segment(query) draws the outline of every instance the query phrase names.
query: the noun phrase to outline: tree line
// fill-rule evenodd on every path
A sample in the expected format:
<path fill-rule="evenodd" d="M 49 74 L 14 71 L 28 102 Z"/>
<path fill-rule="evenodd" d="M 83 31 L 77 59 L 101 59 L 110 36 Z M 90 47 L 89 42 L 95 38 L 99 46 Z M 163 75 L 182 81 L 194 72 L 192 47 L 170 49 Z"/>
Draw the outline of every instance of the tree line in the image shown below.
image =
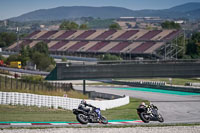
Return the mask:
<path fill-rule="evenodd" d="M 32 64 L 36 64 L 37 68 L 37 69 L 45 71 L 50 71 L 54 68 L 56 63 L 55 62 L 53 58 L 51 57 L 50 56 L 48 49 L 47 43 L 43 42 L 39 42 L 32 48 L 31 48 L 28 46 L 22 46 L 20 52 L 19 50 L 19 54 L 15 54 L 11 55 L 7 58 L 0 56 L 0 60 L 4 60 L 4 62 L 8 64 L 12 61 L 21 61 L 22 63 L 22 67 L 25 67 L 30 61 Z"/>

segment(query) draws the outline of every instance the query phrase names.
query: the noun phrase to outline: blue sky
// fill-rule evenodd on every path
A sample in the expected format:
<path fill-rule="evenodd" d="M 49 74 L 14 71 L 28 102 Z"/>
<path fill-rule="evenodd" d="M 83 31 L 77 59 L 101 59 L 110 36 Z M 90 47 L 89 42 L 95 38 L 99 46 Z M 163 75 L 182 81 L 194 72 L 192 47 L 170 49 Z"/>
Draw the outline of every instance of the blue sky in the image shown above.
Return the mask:
<path fill-rule="evenodd" d="M 200 0 L 0 0 L 0 20 L 6 19 L 11 17 L 15 17 L 23 14 L 24 13 L 25 13 L 39 9 L 45 9 L 52 8 L 60 6 L 97 6 L 95 7 L 104 6 L 114 6 L 123 7 L 134 10 L 147 9 L 164 9 L 189 2 L 200 2 Z"/>

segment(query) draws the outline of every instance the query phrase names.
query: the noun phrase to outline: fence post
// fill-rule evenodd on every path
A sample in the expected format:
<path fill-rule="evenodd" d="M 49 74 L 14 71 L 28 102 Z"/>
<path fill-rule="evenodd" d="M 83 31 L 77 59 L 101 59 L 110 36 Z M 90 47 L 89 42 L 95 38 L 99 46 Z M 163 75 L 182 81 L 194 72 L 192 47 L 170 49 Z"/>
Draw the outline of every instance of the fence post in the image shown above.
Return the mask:
<path fill-rule="evenodd" d="M 22 80 L 20 80 L 21 84 L 21 91 L 23 88 L 23 84 Z"/>
<path fill-rule="evenodd" d="M 27 89 L 27 80 L 25 80 L 25 89 Z"/>
<path fill-rule="evenodd" d="M 16 89 L 18 89 L 18 79 L 16 79 Z"/>
<path fill-rule="evenodd" d="M 7 87 L 7 76 L 5 76 L 5 90 Z"/>
<path fill-rule="evenodd" d="M 36 85 L 37 84 L 33 83 L 34 84 L 34 88 L 33 90 L 35 93 L 35 89 Z"/>
<path fill-rule="evenodd" d="M 57 92 L 58 87 L 58 83 L 56 81 L 55 86 L 55 91 Z"/>
<path fill-rule="evenodd" d="M 11 77 L 11 79 L 11 89 L 12 91 L 12 87 L 13 81 Z"/>
<path fill-rule="evenodd" d="M 41 90 L 40 89 L 40 83 L 38 81 L 37 86 L 37 91 Z"/>
<path fill-rule="evenodd" d="M 29 90 L 31 90 L 31 82 L 29 80 Z"/>
<path fill-rule="evenodd" d="M 43 81 L 41 82 L 42 86 L 42 92 L 43 90 Z"/>
<path fill-rule="evenodd" d="M 0 87 L 1 89 L 1 84 L 2 80 L 1 79 L 1 75 L 0 78 Z"/>

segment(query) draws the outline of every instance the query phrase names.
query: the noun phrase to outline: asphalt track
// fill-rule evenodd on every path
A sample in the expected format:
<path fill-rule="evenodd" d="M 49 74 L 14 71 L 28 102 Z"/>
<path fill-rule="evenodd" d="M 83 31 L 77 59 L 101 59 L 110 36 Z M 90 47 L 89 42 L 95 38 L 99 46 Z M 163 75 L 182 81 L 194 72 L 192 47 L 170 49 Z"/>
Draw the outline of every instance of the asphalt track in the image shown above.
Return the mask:
<path fill-rule="evenodd" d="M 192 93 L 173 91 L 168 91 L 152 89 L 140 88 L 134 88 L 126 87 L 128 88 L 110 87 L 97 87 L 99 86 L 93 87 L 87 86 L 86 90 L 89 91 L 94 91 L 106 93 L 121 95 L 126 95 L 131 97 L 149 100 L 151 103 L 157 106 L 160 112 L 163 116 L 165 120 L 165 123 L 193 123 L 200 122 L 200 94 L 196 93 Z M 75 86 L 74 88 L 78 90 L 82 90 L 82 86 Z"/>
<path fill-rule="evenodd" d="M 175 91 L 169 91 L 161 90 L 146 88 L 138 88 L 124 87 L 122 88 L 118 87 L 96 86 L 87 86 L 87 91 L 93 91 L 107 93 L 121 95 L 126 95 L 131 97 L 149 100 L 150 102 L 158 107 L 159 111 L 163 116 L 165 120 L 164 124 L 183 123 L 200 123 L 200 94 L 196 93 L 181 92 Z M 13 122 L 7 123 L 0 123 L 0 127 L 4 128 L 9 127 L 62 127 L 71 126 L 75 127 L 80 126 L 80 124 L 78 123 L 55 122 L 49 123 L 40 122 L 30 123 L 31 122 L 23 123 L 17 122 L 11 123 Z M 111 125 L 119 125 L 123 124 L 128 125 L 138 125 L 145 124 L 140 121 L 136 120 L 131 120 L 133 121 L 114 121 L 109 123 L 108 126 Z M 78 90 L 82 90 L 83 86 L 74 86 L 74 88 Z M 90 127 L 91 126 L 105 126 L 107 125 L 97 124 L 89 124 Z M 150 124 L 159 124 L 159 122 L 150 122 Z M 89 125 L 81 125 L 82 127 L 86 127 Z"/>

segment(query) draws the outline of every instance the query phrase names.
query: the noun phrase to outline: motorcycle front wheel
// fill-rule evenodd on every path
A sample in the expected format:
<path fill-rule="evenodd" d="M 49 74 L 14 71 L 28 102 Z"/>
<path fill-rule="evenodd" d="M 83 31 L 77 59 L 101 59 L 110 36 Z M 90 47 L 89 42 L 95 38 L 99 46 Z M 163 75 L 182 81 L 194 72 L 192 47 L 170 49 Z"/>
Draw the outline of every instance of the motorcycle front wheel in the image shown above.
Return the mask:
<path fill-rule="evenodd" d="M 149 123 L 150 119 L 146 113 L 142 112 L 143 113 L 139 113 L 141 114 L 139 115 L 141 119 L 144 123 Z"/>
<path fill-rule="evenodd" d="M 78 121 L 82 124 L 87 124 L 88 122 L 87 116 L 86 116 L 82 114 L 78 114 L 76 118 L 77 118 Z"/>
<path fill-rule="evenodd" d="M 164 119 L 161 114 L 159 114 L 158 119 L 158 121 L 162 123 L 163 121 L 164 123 Z"/>
<path fill-rule="evenodd" d="M 103 124 L 107 124 L 108 122 L 107 118 L 103 116 L 101 116 L 101 121 Z"/>

